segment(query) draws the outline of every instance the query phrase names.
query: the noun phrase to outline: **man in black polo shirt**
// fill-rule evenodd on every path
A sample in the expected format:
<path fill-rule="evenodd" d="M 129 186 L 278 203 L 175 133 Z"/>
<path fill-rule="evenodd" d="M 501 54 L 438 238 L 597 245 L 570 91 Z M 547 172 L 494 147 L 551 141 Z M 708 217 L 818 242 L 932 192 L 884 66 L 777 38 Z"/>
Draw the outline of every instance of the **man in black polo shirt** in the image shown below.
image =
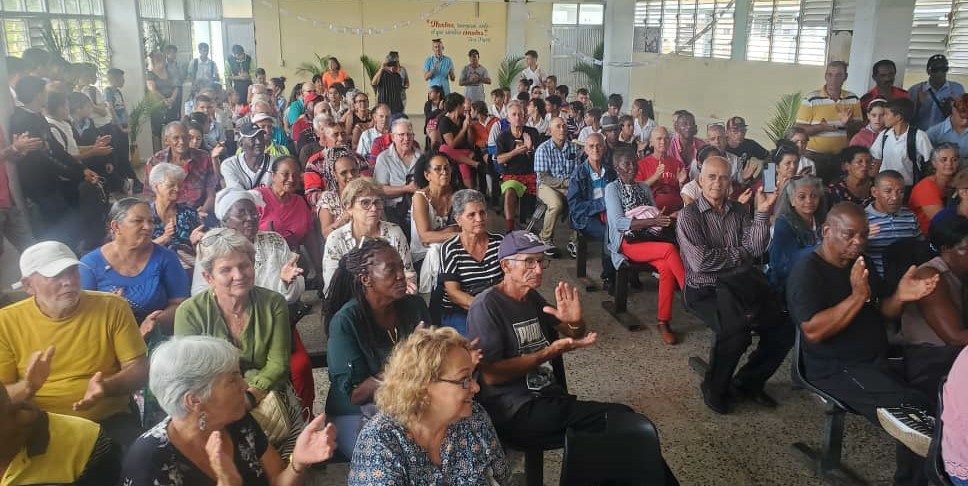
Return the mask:
<path fill-rule="evenodd" d="M 541 137 L 535 128 L 525 126 L 526 118 L 524 107 L 519 101 L 511 101 L 507 108 L 509 129 L 501 133 L 496 140 L 496 162 L 504 167 L 501 186 L 501 191 L 504 196 L 504 215 L 508 232 L 515 230 L 515 220 L 519 199 L 526 194 L 536 198 L 537 192 L 537 178 L 534 168 L 534 157 L 535 149 L 541 144 Z"/>
<path fill-rule="evenodd" d="M 938 281 L 938 276 L 924 279 L 915 278 L 913 265 L 902 278 L 894 294 L 888 295 L 878 272 L 870 271 L 862 254 L 869 234 L 867 219 L 863 209 L 855 204 L 843 201 L 832 208 L 822 229 L 823 242 L 817 250 L 800 260 L 792 270 L 787 283 L 787 301 L 793 322 L 797 323 L 803 338 L 802 349 L 806 378 L 811 384 L 833 396 L 861 415 L 876 423 L 878 418 L 889 432 L 894 433 L 885 421 L 884 408 L 911 407 L 912 413 L 923 410 L 928 402 L 924 396 L 905 385 L 887 369 L 886 354 L 888 343 L 884 325 L 886 320 L 900 317 L 904 303 L 916 301 L 932 292 Z M 896 484 L 920 484 L 922 459 L 900 442 L 897 448 Z"/>

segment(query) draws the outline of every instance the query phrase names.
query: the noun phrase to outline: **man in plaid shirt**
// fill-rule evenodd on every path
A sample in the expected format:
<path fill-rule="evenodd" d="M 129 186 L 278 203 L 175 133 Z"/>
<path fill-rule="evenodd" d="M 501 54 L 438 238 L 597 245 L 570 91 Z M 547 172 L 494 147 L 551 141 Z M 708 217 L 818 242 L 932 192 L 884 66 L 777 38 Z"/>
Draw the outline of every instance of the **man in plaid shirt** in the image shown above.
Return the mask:
<path fill-rule="evenodd" d="M 577 145 L 568 142 L 568 133 L 565 121 L 559 117 L 555 117 L 550 120 L 549 129 L 551 138 L 539 145 L 535 152 L 534 159 L 534 168 L 537 175 L 537 196 L 547 207 L 542 228 L 539 237 L 544 243 L 552 248 L 544 252 L 550 256 L 557 256 L 561 253 L 555 246 L 553 240 L 554 231 L 562 210 L 567 206 L 566 198 L 570 177 L 580 160 L 580 151 Z"/>

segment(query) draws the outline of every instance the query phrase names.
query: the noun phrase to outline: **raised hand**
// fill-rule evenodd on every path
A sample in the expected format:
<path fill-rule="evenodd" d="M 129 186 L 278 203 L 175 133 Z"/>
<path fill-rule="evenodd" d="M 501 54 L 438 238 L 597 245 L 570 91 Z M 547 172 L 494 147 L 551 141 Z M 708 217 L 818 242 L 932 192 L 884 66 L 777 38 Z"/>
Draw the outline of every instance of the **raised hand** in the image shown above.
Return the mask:
<path fill-rule="evenodd" d="M 524 144 L 524 145 L 529 151 L 533 149 L 533 146 L 534 142 L 528 132 L 524 132 L 523 136 Z"/>
<path fill-rule="evenodd" d="M 737 201 L 741 204 L 745 205 L 751 200 L 753 195 L 752 188 L 748 188 L 737 197 Z"/>
<path fill-rule="evenodd" d="M 293 467 L 301 471 L 313 464 L 325 461 L 331 458 L 336 447 L 336 437 L 337 431 L 333 423 L 325 424 L 326 414 L 321 414 L 311 421 L 304 429 L 297 438 L 292 455 Z"/>
<path fill-rule="evenodd" d="M 30 393 L 33 394 L 43 386 L 49 376 L 51 369 L 51 364 L 56 348 L 52 345 L 43 351 L 36 351 L 30 355 L 26 369 L 25 379 L 30 388 Z"/>
<path fill-rule="evenodd" d="M 223 437 L 221 432 L 215 431 L 209 437 L 204 447 L 213 471 L 215 472 L 218 486 L 242 486 L 243 483 L 240 475 L 234 463 L 234 456 L 233 445 L 229 437 Z"/>
<path fill-rule="evenodd" d="M 42 139 L 38 138 L 32 137 L 27 133 L 22 133 L 13 136 L 12 145 L 19 153 L 25 153 L 37 150 L 43 147 L 44 143 Z"/>
<path fill-rule="evenodd" d="M 765 193 L 761 187 L 757 192 L 756 197 L 756 211 L 766 213 L 770 212 L 773 205 L 777 199 L 777 192 L 769 193 Z"/>
<path fill-rule="evenodd" d="M 471 357 L 473 366 L 476 368 L 483 359 L 483 351 L 478 348 L 480 342 L 480 338 L 478 337 L 469 342 L 469 350 Z"/>
<path fill-rule="evenodd" d="M 280 279 L 289 285 L 299 276 L 303 274 L 304 270 L 297 265 L 299 257 L 299 255 L 294 255 L 282 268 L 280 274 Z"/>
<path fill-rule="evenodd" d="M 742 176 L 744 181 L 752 179 L 757 168 L 757 164 L 756 164 L 748 160 L 745 166 L 742 171 Z"/>
<path fill-rule="evenodd" d="M 82 411 L 90 409 L 95 404 L 103 397 L 105 393 L 103 381 L 104 381 L 103 374 L 101 371 L 95 373 L 89 381 L 87 389 L 83 398 L 80 400 L 74 403 L 72 407 L 74 411 Z"/>
<path fill-rule="evenodd" d="M 850 274 L 850 280 L 852 292 L 860 297 L 862 297 L 866 300 L 869 300 L 871 292 L 868 278 L 869 274 L 869 270 L 866 268 L 866 264 L 863 256 L 859 256 L 852 266 Z"/>
<path fill-rule="evenodd" d="M 677 178 L 680 185 L 684 185 L 688 180 L 688 171 L 685 167 L 681 167 L 683 168 L 680 168 L 677 174 Z"/>
<path fill-rule="evenodd" d="M 902 277 L 899 283 L 896 293 L 901 302 L 912 302 L 917 301 L 933 292 L 939 280 L 940 275 L 936 274 L 930 277 L 918 279 L 914 277 L 917 267 L 911 266 Z"/>
<path fill-rule="evenodd" d="M 144 338 L 153 331 L 157 324 L 157 319 L 159 318 L 163 311 L 159 310 L 151 313 L 145 318 L 139 326 L 142 338 Z"/>
<path fill-rule="evenodd" d="M 579 322 L 582 318 L 582 310 L 578 290 L 565 282 L 559 282 L 555 290 L 556 301 L 557 307 L 545 306 L 542 311 L 555 317 L 560 321 L 564 323 L 572 323 Z"/>
<path fill-rule="evenodd" d="M 660 162 L 657 166 L 652 176 L 657 178 L 661 178 L 665 170 L 665 164 L 661 162 Z"/>
<path fill-rule="evenodd" d="M 554 341 L 550 346 L 555 353 L 559 355 L 590 346 L 597 341 L 597 333 L 591 332 L 579 339 L 571 338 L 564 338 Z"/>

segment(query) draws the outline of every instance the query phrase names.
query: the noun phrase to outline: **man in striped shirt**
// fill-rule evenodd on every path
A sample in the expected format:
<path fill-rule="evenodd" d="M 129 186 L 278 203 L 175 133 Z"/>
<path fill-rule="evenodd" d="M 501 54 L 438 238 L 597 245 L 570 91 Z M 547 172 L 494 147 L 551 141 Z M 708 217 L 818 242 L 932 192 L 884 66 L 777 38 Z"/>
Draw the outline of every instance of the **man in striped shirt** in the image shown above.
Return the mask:
<path fill-rule="evenodd" d="M 826 174 L 831 158 L 848 146 L 847 130 L 850 125 L 859 125 L 862 121 L 860 100 L 856 94 L 843 89 L 843 85 L 847 78 L 847 64 L 842 61 L 832 61 L 827 66 L 825 73 L 825 85 L 819 89 L 808 93 L 801 101 L 796 121 L 797 126 L 805 130 L 809 138 L 807 150 L 812 153 L 807 157 L 823 166 L 819 168 Z"/>
<path fill-rule="evenodd" d="M 759 270 L 752 267 L 754 261 L 766 252 L 770 237 L 770 209 L 777 198 L 776 193 L 765 193 L 761 190 L 756 194 L 755 213 L 752 217 L 740 203 L 728 199 L 731 185 L 730 164 L 721 157 L 710 157 L 703 164 L 699 179 L 703 195 L 680 211 L 677 226 L 677 236 L 686 271 L 686 287 L 683 291 L 687 306 L 715 332 L 715 338 L 707 370 L 701 388 L 705 404 L 719 414 L 728 413 L 727 395 L 732 388 L 759 404 L 775 408 L 776 402 L 763 391 L 763 386 L 781 364 L 793 343 L 793 333 L 777 312 L 760 312 L 752 321 L 744 314 L 745 304 L 734 300 L 734 295 L 721 279 Z M 744 366 L 733 376 L 734 371 L 750 343 L 753 325 L 760 337 L 758 345 Z M 763 302 L 774 298 L 768 289 L 758 297 Z M 766 308 L 761 301 L 759 309 Z"/>
<path fill-rule="evenodd" d="M 903 176 L 899 172 L 892 170 L 887 170 L 879 173 L 876 177 L 871 191 L 874 201 L 865 208 L 870 230 L 866 253 L 879 275 L 884 276 L 884 266 L 883 255 L 888 246 L 902 239 L 919 237 L 921 233 L 914 213 L 902 204 L 905 192 L 905 184 Z"/>
<path fill-rule="evenodd" d="M 544 244 L 553 247 L 545 254 L 549 256 L 556 256 L 560 253 L 553 243 L 554 231 L 561 213 L 566 207 L 566 196 L 571 175 L 580 161 L 580 151 L 578 146 L 568 141 L 567 129 L 564 120 L 559 117 L 552 117 L 550 124 L 551 138 L 539 145 L 534 154 L 534 168 L 537 175 L 537 196 L 547 207 L 542 228 L 539 235 Z"/>

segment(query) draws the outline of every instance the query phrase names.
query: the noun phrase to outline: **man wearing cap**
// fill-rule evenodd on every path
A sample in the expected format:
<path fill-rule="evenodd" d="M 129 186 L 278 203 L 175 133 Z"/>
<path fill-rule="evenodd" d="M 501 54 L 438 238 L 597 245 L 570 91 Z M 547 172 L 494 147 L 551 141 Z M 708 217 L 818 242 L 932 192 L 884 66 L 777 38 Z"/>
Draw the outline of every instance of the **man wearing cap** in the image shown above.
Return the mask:
<path fill-rule="evenodd" d="M 542 253 L 550 248 L 533 234 L 523 231 L 513 231 L 504 236 L 497 255 L 505 278 L 499 283 L 478 295 L 469 308 L 467 319 L 469 339 L 480 339 L 478 347 L 484 354 L 480 364 L 480 391 L 477 397 L 489 414 L 499 434 L 518 446 L 545 447 L 560 443 L 567 428 L 590 432 L 603 428 L 606 413 L 610 414 L 631 412 L 630 408 L 622 404 L 580 401 L 565 390 L 563 354 L 590 346 L 596 342 L 597 334 L 589 331 L 582 315 L 582 306 L 577 290 L 561 281 L 555 289 L 556 306 L 552 306 L 538 292 L 544 272 L 550 262 Z"/>
<path fill-rule="evenodd" d="M 910 87 L 908 91 L 910 97 L 915 103 L 915 125 L 922 130 L 926 130 L 939 123 L 952 114 L 952 101 L 966 92 L 960 83 L 946 79 L 949 66 L 947 58 L 942 54 L 935 54 L 928 59 L 926 69 L 929 76 L 928 80 L 916 84 Z"/>
<path fill-rule="evenodd" d="M 267 112 L 257 112 L 252 115 L 252 123 L 265 132 L 266 144 L 265 152 L 273 158 L 285 155 L 289 155 L 289 150 L 287 146 L 289 139 L 281 129 L 275 126 L 275 118 Z M 239 150 L 241 153 L 241 146 Z"/>
<path fill-rule="evenodd" d="M 225 183 L 225 188 L 245 190 L 253 189 L 257 187 L 271 185 L 272 175 L 270 171 L 272 157 L 267 152 L 267 132 L 254 123 L 247 123 L 240 128 L 240 146 L 239 153 L 223 161 L 219 168 Z"/>
<path fill-rule="evenodd" d="M 860 125 L 862 118 L 860 101 L 856 94 L 842 88 L 847 78 L 847 64 L 842 61 L 832 61 L 827 66 L 825 72 L 825 84 L 820 89 L 809 92 L 802 98 L 795 123 L 806 132 L 809 137 L 807 149 L 811 153 L 808 157 L 816 162 L 820 161 L 822 165 L 832 161 L 832 157 L 848 146 L 847 130 L 849 125 Z"/>
<path fill-rule="evenodd" d="M 405 109 L 402 99 L 402 95 L 404 88 L 404 82 L 402 77 L 399 72 L 399 62 L 392 57 L 388 57 L 379 70 L 373 76 L 371 83 L 377 95 L 378 104 L 385 104 L 390 107 L 391 114 L 403 113 Z"/>
<path fill-rule="evenodd" d="M 478 49 L 471 49 L 468 54 L 469 58 L 469 64 L 463 67 L 460 79 L 459 84 L 465 87 L 464 97 L 473 101 L 485 101 L 485 90 L 484 86 L 492 83 L 486 68 L 479 64 L 480 55 Z"/>
<path fill-rule="evenodd" d="M 190 148 L 188 144 L 188 131 L 182 123 L 177 121 L 166 124 L 163 131 L 163 140 L 166 147 L 149 158 L 145 166 L 145 180 L 147 180 L 152 168 L 159 163 L 167 162 L 179 166 L 186 172 L 186 176 L 179 188 L 177 203 L 186 204 L 202 213 L 209 214 L 214 204 L 214 199 L 218 178 L 215 172 L 209 153 L 199 149 Z M 144 185 L 144 193 L 152 199 L 154 195 L 149 183 Z"/>
<path fill-rule="evenodd" d="M 30 399 L 46 412 L 78 416 L 100 423 L 108 436 L 125 448 L 141 433 L 140 420 L 129 408 L 130 395 L 147 384 L 146 347 L 128 302 L 114 294 L 82 290 L 78 259 L 68 247 L 56 241 L 45 241 L 27 248 L 20 257 L 21 283 L 30 298 L 0 309 L 0 378 L 13 402 Z"/>
<path fill-rule="evenodd" d="M 873 100 L 879 98 L 889 101 L 899 98 L 910 98 L 909 93 L 904 89 L 894 86 L 896 75 L 896 66 L 894 62 L 888 59 L 883 59 L 878 61 L 873 65 L 872 72 L 872 78 L 875 83 L 875 87 L 862 96 L 860 100 L 862 111 L 866 114 L 869 103 Z"/>
<path fill-rule="evenodd" d="M 769 151 L 756 141 L 746 137 L 748 129 L 745 119 L 739 116 L 733 116 L 726 122 L 727 142 L 726 151 L 736 156 L 740 160 L 741 165 L 745 166 L 745 162 L 751 159 L 767 160 L 769 157 Z"/>
<path fill-rule="evenodd" d="M 441 86 L 445 95 L 450 93 L 450 89 L 449 82 L 456 79 L 453 62 L 448 56 L 443 55 L 444 47 L 440 38 L 432 39 L 432 46 L 433 54 L 425 59 L 424 66 L 424 79 L 428 82 L 428 86 Z"/>
<path fill-rule="evenodd" d="M 600 117 L 600 131 L 605 136 L 606 144 L 609 150 L 614 149 L 618 141 L 618 134 L 619 136 L 621 126 L 617 117 L 606 113 Z"/>

